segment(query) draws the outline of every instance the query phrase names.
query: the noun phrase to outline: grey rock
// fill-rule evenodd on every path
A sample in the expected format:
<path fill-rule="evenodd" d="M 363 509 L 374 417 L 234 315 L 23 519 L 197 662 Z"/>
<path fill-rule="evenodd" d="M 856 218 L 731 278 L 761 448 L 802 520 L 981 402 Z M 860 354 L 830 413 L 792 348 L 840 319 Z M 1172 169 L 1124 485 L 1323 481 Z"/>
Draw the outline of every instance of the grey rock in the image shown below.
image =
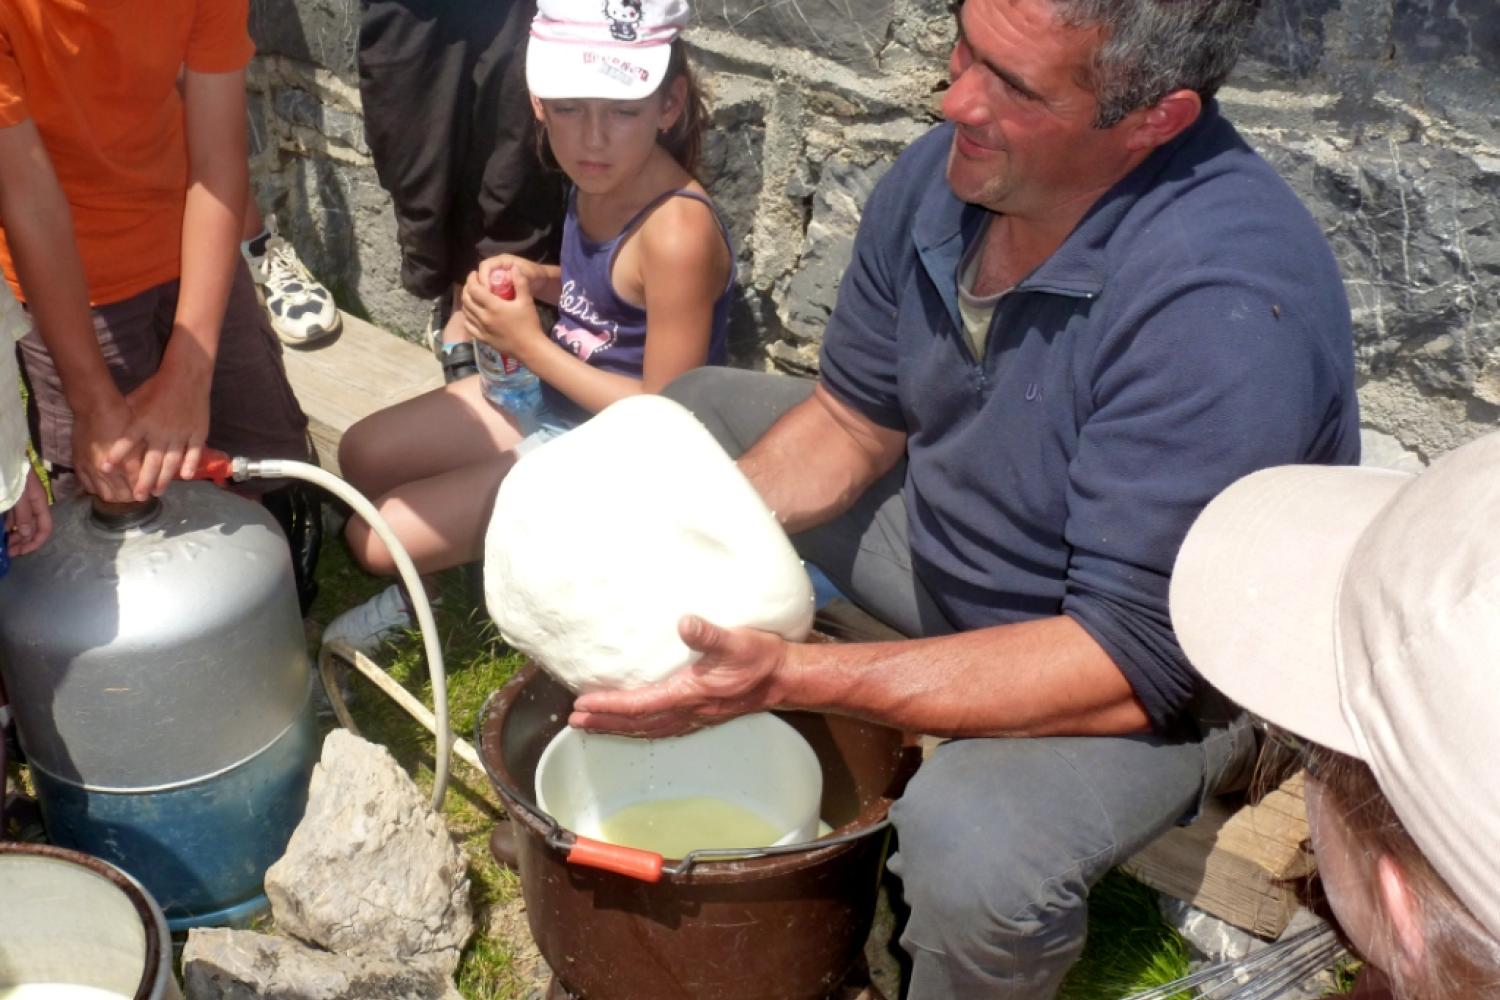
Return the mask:
<path fill-rule="evenodd" d="M 450 976 L 473 929 L 465 859 L 429 802 L 386 750 L 338 728 L 325 739 L 321 760 L 312 775 L 307 813 L 292 835 L 286 854 L 267 871 L 265 884 L 277 930 L 332 952 L 381 958 Z"/>
<path fill-rule="evenodd" d="M 360 5 L 358 0 L 252 0 L 250 7 L 250 30 L 260 53 L 285 56 L 327 68 L 351 82 L 357 81 L 355 57 Z"/>
<path fill-rule="evenodd" d="M 371 1000 L 457 1000 L 458 995 L 448 978 L 397 962 L 341 956 L 317 950 L 287 938 L 240 930 L 193 928 L 181 955 L 186 1000 Z"/>
<path fill-rule="evenodd" d="M 1257 940 L 1254 936 L 1186 902 L 1161 893 L 1158 897 L 1158 905 L 1167 923 L 1177 931 L 1189 945 L 1194 961 L 1200 963 L 1211 963 L 1237 960 L 1249 954 Z"/>
<path fill-rule="evenodd" d="M 726 0 L 721 4 L 700 8 L 699 17 L 706 26 L 734 31 L 776 46 L 792 46 L 867 71 L 876 71 L 895 15 L 895 5 L 888 0 L 780 0 L 768 4 L 759 0 Z"/>
<path fill-rule="evenodd" d="M 1361 466 L 1382 468 L 1413 473 L 1419 473 L 1426 467 L 1419 455 L 1403 446 L 1395 436 L 1366 428 L 1361 431 Z"/>
<path fill-rule="evenodd" d="M 369 150 L 365 140 L 363 120 L 360 116 L 339 108 L 327 106 L 312 93 L 295 86 L 280 86 L 275 91 L 273 101 L 274 111 L 284 122 L 314 130 L 333 142 L 367 155 Z"/>
<path fill-rule="evenodd" d="M 812 199 L 811 216 L 806 229 L 798 269 L 790 280 L 781 299 L 781 318 L 792 345 L 809 343 L 820 338 L 836 301 L 839 285 L 852 255 L 854 238 L 865 204 L 879 179 L 890 166 L 885 161 L 866 168 L 835 159 L 825 163 Z"/>

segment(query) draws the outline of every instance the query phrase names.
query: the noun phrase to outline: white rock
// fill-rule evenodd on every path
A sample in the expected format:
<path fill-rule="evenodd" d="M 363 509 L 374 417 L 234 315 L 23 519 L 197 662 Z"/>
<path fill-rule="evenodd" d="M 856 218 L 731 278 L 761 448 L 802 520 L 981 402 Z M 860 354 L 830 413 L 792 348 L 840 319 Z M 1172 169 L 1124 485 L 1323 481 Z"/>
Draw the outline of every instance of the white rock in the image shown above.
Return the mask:
<path fill-rule="evenodd" d="M 192 928 L 181 958 L 187 1000 L 367 1000 L 376 996 L 385 1000 L 458 1000 L 459 995 L 447 978 L 428 971 L 385 960 L 342 956 L 320 951 L 286 938 L 239 930 Z"/>
<path fill-rule="evenodd" d="M 465 860 L 441 818 L 387 750 L 337 728 L 326 737 L 320 762 L 312 774 L 307 811 L 291 838 L 286 853 L 266 873 L 265 886 L 278 930 L 330 951 L 353 956 L 366 955 L 450 976 L 473 929 Z"/>
<path fill-rule="evenodd" d="M 692 613 L 721 626 L 753 626 L 799 641 L 809 632 L 813 613 L 812 584 L 783 529 L 752 486 L 700 422 L 679 404 L 659 396 L 639 395 L 619 401 L 568 434 L 525 456 L 507 475 L 498 493 L 485 544 L 485 586 L 488 609 L 506 639 L 575 691 L 636 687 L 662 678 L 699 658 L 677 636 L 680 617 Z"/>

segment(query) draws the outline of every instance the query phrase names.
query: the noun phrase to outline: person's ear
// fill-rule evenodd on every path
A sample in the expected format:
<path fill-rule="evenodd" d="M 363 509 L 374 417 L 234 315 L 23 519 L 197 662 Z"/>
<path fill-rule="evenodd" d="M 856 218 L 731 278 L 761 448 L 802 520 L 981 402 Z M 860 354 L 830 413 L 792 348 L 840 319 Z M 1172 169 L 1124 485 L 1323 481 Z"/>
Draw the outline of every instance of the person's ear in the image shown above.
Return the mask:
<path fill-rule="evenodd" d="M 1152 105 L 1134 112 L 1126 121 L 1129 132 L 1126 146 L 1133 151 L 1148 151 L 1167 143 L 1196 121 L 1202 111 L 1202 100 L 1196 91 L 1180 89 L 1168 93 Z"/>
<path fill-rule="evenodd" d="M 687 78 L 679 73 L 664 89 L 657 129 L 661 133 L 669 132 L 677 123 L 685 111 L 687 96 Z"/>
<path fill-rule="evenodd" d="M 1388 854 L 1381 854 L 1376 863 L 1376 890 L 1380 910 L 1385 916 L 1391 938 L 1391 960 L 1403 964 L 1399 971 L 1408 979 L 1413 978 L 1423 964 L 1426 949 L 1425 926 L 1420 903 L 1406 872 L 1395 858 Z"/>
<path fill-rule="evenodd" d="M 541 100 L 534 95 L 529 95 L 535 118 L 539 122 L 545 122 L 545 118 L 543 106 Z"/>

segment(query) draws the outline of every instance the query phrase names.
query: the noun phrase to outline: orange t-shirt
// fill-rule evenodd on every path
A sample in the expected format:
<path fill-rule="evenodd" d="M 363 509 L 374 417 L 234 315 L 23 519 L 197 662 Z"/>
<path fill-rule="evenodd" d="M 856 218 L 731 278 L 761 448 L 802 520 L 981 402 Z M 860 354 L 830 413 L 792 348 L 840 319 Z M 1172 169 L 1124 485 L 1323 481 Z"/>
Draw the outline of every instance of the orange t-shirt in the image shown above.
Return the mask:
<path fill-rule="evenodd" d="M 0 0 L 0 127 L 14 126 L 29 118 L 35 122 L 71 208 L 74 230 L 93 306 L 120 301 L 180 275 L 181 235 L 188 169 L 183 103 L 176 83 L 183 68 L 208 74 L 243 69 L 255 50 L 247 32 L 249 0 Z M 22 296 L 0 218 L 0 264 L 13 291 Z"/>

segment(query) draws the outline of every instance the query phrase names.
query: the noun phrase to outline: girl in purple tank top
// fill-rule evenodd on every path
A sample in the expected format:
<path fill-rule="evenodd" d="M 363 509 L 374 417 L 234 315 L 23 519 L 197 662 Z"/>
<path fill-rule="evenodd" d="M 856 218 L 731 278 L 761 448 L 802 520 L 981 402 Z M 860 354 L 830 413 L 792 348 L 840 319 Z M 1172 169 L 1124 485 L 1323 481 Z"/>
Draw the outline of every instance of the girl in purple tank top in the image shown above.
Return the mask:
<path fill-rule="evenodd" d="M 470 376 L 359 421 L 343 437 L 339 460 L 344 476 L 375 501 L 420 570 L 430 573 L 481 558 L 488 517 L 498 485 L 516 458 L 625 396 L 658 391 L 692 367 L 727 362 L 727 320 L 735 272 L 728 232 L 694 173 L 707 116 L 678 36 L 688 17 L 685 0 L 641 0 L 622 21 L 596 0 L 540 0 L 528 47 L 527 78 L 539 127 L 539 146 L 572 180 L 560 266 L 548 266 L 506 255 L 483 261 L 464 286 L 461 306 L 468 333 L 526 365 L 543 383 L 543 405 L 529 434 L 484 396 L 478 376 Z M 369 651 L 412 621 L 405 595 L 395 586 L 331 622 L 323 634 Z M 355 558 L 370 572 L 395 575 L 389 552 L 365 523 L 355 516 L 345 532 Z M 557 305 L 558 321 L 550 332 L 539 324 L 535 301 Z M 490 290 L 501 270 L 515 295 L 504 299 Z"/>

